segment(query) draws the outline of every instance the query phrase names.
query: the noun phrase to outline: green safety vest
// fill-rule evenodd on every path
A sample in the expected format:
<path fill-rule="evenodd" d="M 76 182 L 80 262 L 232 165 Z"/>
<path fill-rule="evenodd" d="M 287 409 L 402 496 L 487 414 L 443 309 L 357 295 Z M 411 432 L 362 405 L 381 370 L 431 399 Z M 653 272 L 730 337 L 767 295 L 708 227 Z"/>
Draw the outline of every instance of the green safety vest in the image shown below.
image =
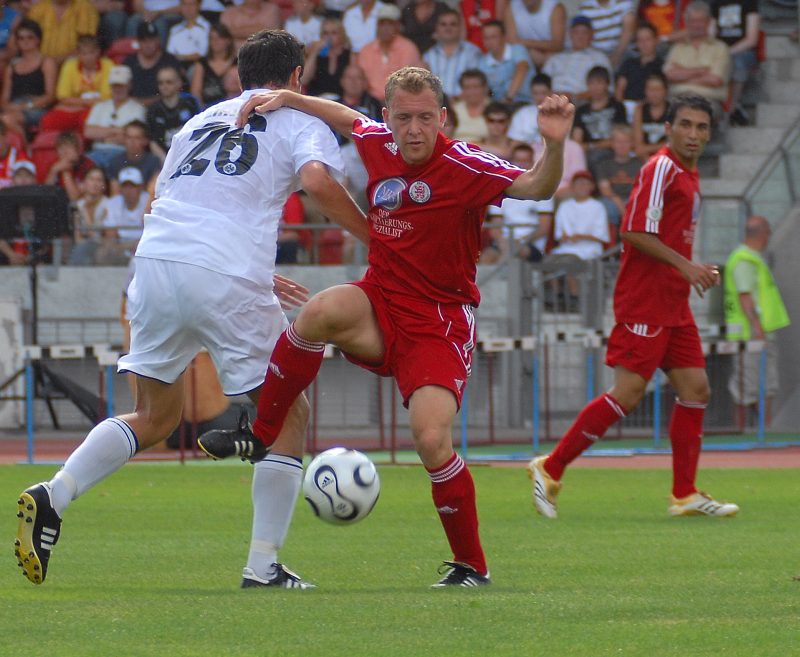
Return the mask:
<path fill-rule="evenodd" d="M 769 333 L 790 325 L 790 320 L 771 271 L 761 255 L 741 244 L 731 254 L 726 262 L 724 274 L 724 295 L 726 330 L 727 338 L 731 340 L 748 340 L 751 336 L 750 322 L 743 310 L 739 298 L 739 293 L 736 288 L 733 273 L 736 266 L 743 261 L 756 265 L 757 275 L 759 318 L 764 332 Z"/>

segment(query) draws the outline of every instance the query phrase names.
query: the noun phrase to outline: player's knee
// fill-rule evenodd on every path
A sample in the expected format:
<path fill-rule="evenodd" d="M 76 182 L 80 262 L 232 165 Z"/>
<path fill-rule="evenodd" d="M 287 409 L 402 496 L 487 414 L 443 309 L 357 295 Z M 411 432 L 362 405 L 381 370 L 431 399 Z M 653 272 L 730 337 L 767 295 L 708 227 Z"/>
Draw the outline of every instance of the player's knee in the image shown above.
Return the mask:
<path fill-rule="evenodd" d="M 438 428 L 424 428 L 414 432 L 414 437 L 416 450 L 424 464 L 436 463 L 442 459 L 445 453 L 449 453 L 452 448 L 452 442 L 449 432 L 444 432 Z"/>
<path fill-rule="evenodd" d="M 686 402 L 691 402 L 703 404 L 708 404 L 711 397 L 711 391 L 710 386 L 707 381 L 696 383 L 687 390 L 683 391 L 679 396 L 680 400 Z"/>
<path fill-rule="evenodd" d="M 335 301 L 330 299 L 325 294 L 317 294 L 306 303 L 296 321 L 295 326 L 299 333 L 304 337 L 322 341 L 329 337 L 336 328 L 339 321 Z"/>

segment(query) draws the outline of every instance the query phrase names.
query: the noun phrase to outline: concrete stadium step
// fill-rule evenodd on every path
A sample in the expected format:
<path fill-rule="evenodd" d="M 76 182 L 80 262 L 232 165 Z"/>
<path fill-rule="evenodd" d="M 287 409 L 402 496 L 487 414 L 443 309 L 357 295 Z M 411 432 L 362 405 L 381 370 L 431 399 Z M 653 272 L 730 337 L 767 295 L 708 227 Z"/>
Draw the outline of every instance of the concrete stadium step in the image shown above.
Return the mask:
<path fill-rule="evenodd" d="M 800 81 L 800 56 L 796 56 L 789 58 L 776 58 L 765 61 L 761 64 L 761 68 L 762 74 L 766 80 Z"/>
<path fill-rule="evenodd" d="M 756 127 L 733 127 L 728 130 L 726 137 L 729 152 L 737 154 L 768 154 L 773 152 L 780 144 L 786 129 L 779 127 L 765 127 L 760 125 Z"/>
<path fill-rule="evenodd" d="M 796 104 L 800 96 L 800 81 L 788 80 L 773 80 L 767 79 L 764 84 L 764 94 L 769 101 L 773 103 Z M 795 117 L 799 110 L 795 109 Z"/>
<path fill-rule="evenodd" d="M 758 127 L 769 128 L 787 128 L 794 123 L 800 113 L 800 106 L 796 103 L 765 102 L 757 104 L 756 113 L 756 119 Z"/>
<path fill-rule="evenodd" d="M 766 55 L 768 60 L 779 58 L 795 58 L 800 57 L 800 45 L 796 42 L 790 39 L 788 35 L 768 35 L 766 38 Z"/>
<path fill-rule="evenodd" d="M 726 153 L 719 156 L 719 178 L 735 181 L 749 182 L 760 171 L 767 159 L 768 154 L 752 154 Z"/>
<path fill-rule="evenodd" d="M 741 195 L 746 185 L 747 181 L 743 180 L 734 180 L 723 178 L 701 178 L 701 193 L 703 198 L 727 196 L 737 197 Z"/>

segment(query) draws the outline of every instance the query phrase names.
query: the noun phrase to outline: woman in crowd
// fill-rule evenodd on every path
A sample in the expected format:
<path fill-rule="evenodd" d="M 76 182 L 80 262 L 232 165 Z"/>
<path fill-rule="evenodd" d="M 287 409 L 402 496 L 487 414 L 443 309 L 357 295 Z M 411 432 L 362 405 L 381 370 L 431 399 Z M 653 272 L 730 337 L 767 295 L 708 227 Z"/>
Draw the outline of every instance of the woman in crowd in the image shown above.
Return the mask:
<path fill-rule="evenodd" d="M 448 9 L 448 5 L 440 0 L 413 0 L 402 9 L 401 21 L 403 28 L 403 34 L 415 43 L 421 53 L 427 51 L 435 42 L 433 35 L 440 14 Z"/>
<path fill-rule="evenodd" d="M 341 78 L 346 68 L 351 62 L 352 53 L 350 43 L 341 20 L 333 18 L 328 18 L 323 21 L 321 29 L 321 39 L 315 43 L 308 49 L 303 79 L 303 84 L 307 87 L 309 96 L 340 96 L 342 92 Z"/>
<path fill-rule="evenodd" d="M 40 49 L 42 33 L 40 26 L 30 19 L 21 19 L 14 33 L 19 55 L 6 66 L 3 78 L 2 98 L 0 104 L 6 122 L 9 127 L 23 134 L 37 125 L 46 111 L 54 101 L 57 70 L 55 61 L 51 58 L 43 56 Z"/>
<path fill-rule="evenodd" d="M 643 101 L 637 105 L 634 111 L 633 124 L 634 150 L 639 157 L 645 161 L 665 143 L 666 139 L 664 124 L 669 107 L 668 98 L 668 83 L 663 73 L 655 72 L 649 75 L 645 82 L 645 96 Z"/>
<path fill-rule="evenodd" d="M 102 232 L 96 229 L 104 225 L 108 214 L 108 194 L 109 187 L 107 178 L 103 170 L 99 167 L 93 167 L 88 170 L 80 187 L 82 192 L 80 197 L 75 204 L 73 247 L 68 261 L 69 265 L 90 265 L 95 264 L 95 255 L 102 241 Z"/>
<path fill-rule="evenodd" d="M 200 59 L 198 65 L 194 66 L 190 89 L 193 96 L 200 100 L 203 107 L 207 107 L 227 98 L 224 82 L 226 74 L 236 66 L 236 59 L 233 38 L 229 30 L 221 22 L 211 26 L 209 36 L 209 50 L 207 56 Z"/>

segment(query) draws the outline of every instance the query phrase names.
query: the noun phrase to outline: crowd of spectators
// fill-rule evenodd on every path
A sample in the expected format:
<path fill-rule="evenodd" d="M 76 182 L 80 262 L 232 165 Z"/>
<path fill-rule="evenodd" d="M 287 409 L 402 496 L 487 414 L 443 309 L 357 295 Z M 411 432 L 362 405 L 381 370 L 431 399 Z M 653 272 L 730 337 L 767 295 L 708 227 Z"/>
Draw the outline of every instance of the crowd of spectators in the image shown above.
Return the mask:
<path fill-rule="evenodd" d="M 250 34 L 262 29 L 284 27 L 307 45 L 307 59 L 302 81 L 307 93 L 333 98 L 379 120 L 385 77 L 404 65 L 426 66 L 442 79 L 448 99 L 447 135 L 468 141 L 501 158 L 526 163 L 543 149 L 536 128 L 536 105 L 551 91 L 568 94 L 578 106 L 572 139 L 568 140 L 564 175 L 557 194 L 549 204 L 493 210 L 489 216 L 505 220 L 505 230 L 487 229 L 483 261 L 490 262 L 509 249 L 536 260 L 550 250 L 569 252 L 570 207 L 604 211 L 610 243 L 638 168 L 664 141 L 663 121 L 672 93 L 694 91 L 713 100 L 720 119 L 743 125 L 751 122 L 741 92 L 759 60 L 759 18 L 755 0 L 639 0 L 581 0 L 572 14 L 557 0 L 275 0 L 9 0 L 0 9 L 0 188 L 37 184 L 61 186 L 75 210 L 65 258 L 70 264 L 114 264 L 133 251 L 149 196 L 173 136 L 189 118 L 206 107 L 240 93 L 235 51 Z M 319 258 L 319 234 L 290 227 L 280 236 L 284 263 Z M 362 204 L 366 176 L 351 143 L 340 135 L 348 185 Z M 0 264 L 21 264 L 26 259 L 24 235 L 16 240 L 0 240 Z M 297 195 L 285 212 L 287 227 L 311 216 L 306 199 Z M 326 257 L 335 261 L 348 251 L 346 239 L 338 239 Z M 598 205 L 575 201 L 577 187 L 598 199 Z M 530 225 L 516 235 L 507 228 L 527 216 Z"/>

